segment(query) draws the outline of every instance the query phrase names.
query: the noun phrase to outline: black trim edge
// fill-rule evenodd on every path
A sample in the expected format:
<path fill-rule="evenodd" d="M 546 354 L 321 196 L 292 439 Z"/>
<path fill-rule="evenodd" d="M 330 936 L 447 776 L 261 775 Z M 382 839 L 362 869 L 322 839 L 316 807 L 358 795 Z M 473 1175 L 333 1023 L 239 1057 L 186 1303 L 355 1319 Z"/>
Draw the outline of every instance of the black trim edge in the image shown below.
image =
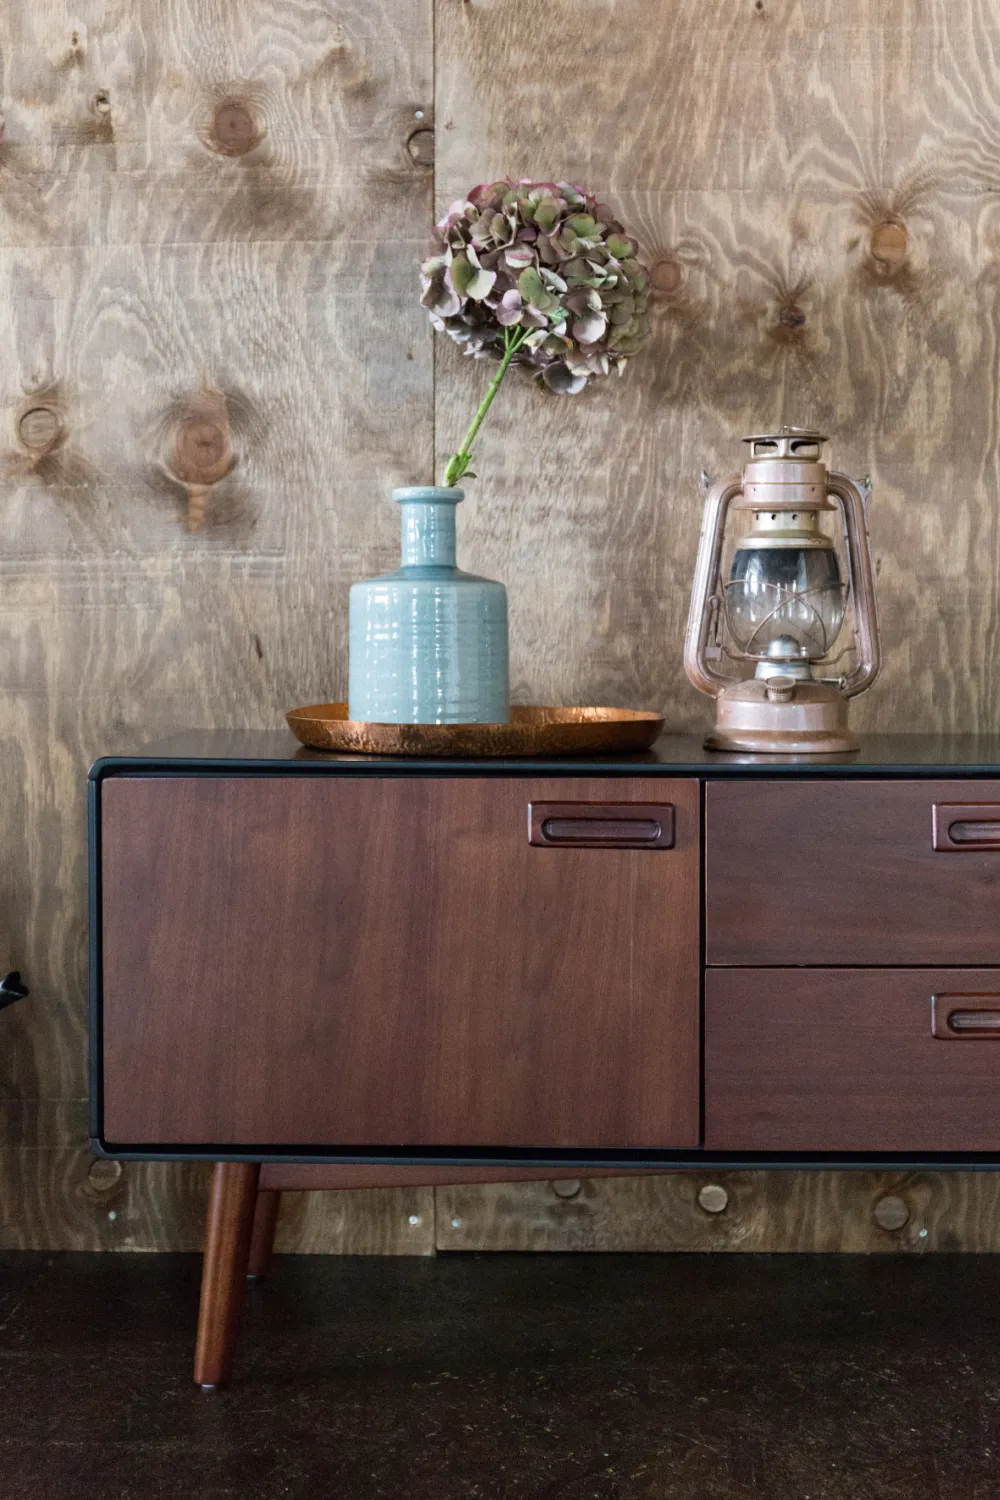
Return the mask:
<path fill-rule="evenodd" d="M 431 1148 L 419 1153 L 374 1148 L 311 1149 L 307 1147 L 270 1148 L 204 1144 L 187 1148 L 117 1145 L 92 1136 L 91 1147 L 100 1158 L 130 1161 L 208 1161 L 259 1162 L 264 1164 L 430 1168 L 552 1168 L 554 1175 L 564 1175 L 570 1166 L 579 1171 L 615 1169 L 625 1174 L 636 1170 L 665 1172 L 716 1169 L 797 1170 L 806 1168 L 879 1171 L 1000 1170 L 1000 1153 L 912 1153 L 908 1154 L 737 1152 L 706 1151 L 698 1148 L 670 1151 L 558 1149 L 526 1148 Z"/>
<path fill-rule="evenodd" d="M 103 1065 L 102 990 L 102 932 L 100 842 L 100 781 L 92 772 L 88 784 L 88 1026 L 89 1047 L 88 1068 L 89 1094 L 89 1132 L 92 1142 L 103 1134 Z"/>

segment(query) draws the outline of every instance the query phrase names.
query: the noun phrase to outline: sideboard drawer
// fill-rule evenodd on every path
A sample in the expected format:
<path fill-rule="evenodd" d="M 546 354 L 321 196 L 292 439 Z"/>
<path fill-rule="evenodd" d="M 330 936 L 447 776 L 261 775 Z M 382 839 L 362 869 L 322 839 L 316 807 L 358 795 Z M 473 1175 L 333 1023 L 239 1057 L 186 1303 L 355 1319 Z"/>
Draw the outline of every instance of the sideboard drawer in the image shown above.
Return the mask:
<path fill-rule="evenodd" d="M 786 781 L 712 783 L 706 788 L 706 954 L 709 965 L 853 964 L 1000 964 L 1000 781 Z"/>
<path fill-rule="evenodd" d="M 103 1134 L 107 1144 L 262 1148 L 380 1146 L 401 1152 L 422 1146 L 667 1147 L 699 1144 L 699 787 L 692 779 L 299 775 L 119 777 L 104 782 L 101 795 L 102 1029 Z"/>
<path fill-rule="evenodd" d="M 711 1150 L 816 1152 L 971 1152 L 1000 1150 L 1000 969 L 828 970 L 717 970 L 707 973 L 705 1004 L 705 1145 Z"/>

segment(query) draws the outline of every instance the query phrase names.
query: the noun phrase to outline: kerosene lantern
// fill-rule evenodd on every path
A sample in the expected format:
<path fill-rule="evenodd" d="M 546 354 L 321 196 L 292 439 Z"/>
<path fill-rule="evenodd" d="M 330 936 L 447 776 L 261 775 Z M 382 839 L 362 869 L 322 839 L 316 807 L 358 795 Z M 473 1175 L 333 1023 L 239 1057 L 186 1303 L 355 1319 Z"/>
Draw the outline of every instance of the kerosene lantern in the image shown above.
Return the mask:
<path fill-rule="evenodd" d="M 841 473 L 828 472 L 821 456 L 825 438 L 819 433 L 785 427 L 778 433 L 747 437 L 751 455 L 742 475 L 717 481 L 707 495 L 685 646 L 685 670 L 694 686 L 717 700 L 716 726 L 705 739 L 707 749 L 757 753 L 822 754 L 856 750 L 861 742 L 847 725 L 848 700 L 872 685 L 881 669 L 876 606 L 866 515 L 867 492 Z M 727 578 L 722 577 L 731 513 L 750 512 L 751 528 L 736 538 Z M 843 581 L 835 541 L 821 528 L 821 517 L 840 512 L 848 577 Z M 834 654 L 849 605 L 854 638 Z"/>

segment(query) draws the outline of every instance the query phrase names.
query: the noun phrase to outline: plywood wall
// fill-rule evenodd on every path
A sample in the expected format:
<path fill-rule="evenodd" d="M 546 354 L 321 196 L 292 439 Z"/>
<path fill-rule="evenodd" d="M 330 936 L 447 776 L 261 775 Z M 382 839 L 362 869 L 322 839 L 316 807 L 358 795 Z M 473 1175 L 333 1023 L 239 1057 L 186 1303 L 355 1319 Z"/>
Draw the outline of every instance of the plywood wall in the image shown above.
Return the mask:
<path fill-rule="evenodd" d="M 411 288 L 432 205 L 432 173 L 414 133 L 433 116 L 432 17 L 426 0 L 301 5 L 295 0 L 14 0 L 0 7 L 0 467 L 0 748 L 0 963 L 22 968 L 33 997 L 0 1018 L 0 1243 L 90 1246 L 193 1245 L 198 1237 L 204 1172 L 91 1164 L 85 1136 L 85 773 L 94 757 L 184 725 L 274 726 L 287 705 L 326 698 L 345 678 L 346 589 L 354 577 L 389 563 L 395 549 L 389 489 L 430 472 L 433 428 L 431 340 Z"/>
<path fill-rule="evenodd" d="M 391 486 L 428 480 L 460 434 L 489 374 L 432 341 L 415 301 L 415 267 L 433 213 L 476 182 L 504 173 L 571 178 L 616 203 L 655 269 L 655 340 L 624 377 L 568 402 L 512 379 L 480 438 L 476 480 L 460 519 L 462 560 L 509 584 L 515 695 L 522 701 L 611 702 L 664 709 L 672 729 L 702 726 L 707 711 L 681 673 L 680 643 L 699 522 L 698 474 L 738 467 L 740 435 L 768 423 L 821 424 L 840 467 L 870 478 L 886 662 L 882 683 L 856 707 L 866 729 L 975 731 L 1000 728 L 1000 431 L 997 364 L 1000 353 L 1000 0 L 313 0 L 8 0 L 0 14 L 0 967 L 21 967 L 33 998 L 0 1017 L 0 1245 L 147 1247 L 196 1245 L 205 1184 L 202 1170 L 92 1164 L 85 1145 L 84 776 L 92 758 L 189 725 L 273 726 L 288 705 L 341 695 L 346 686 L 346 591 L 351 580 L 389 565 L 396 549 Z M 285 1247 L 404 1250 L 484 1244 L 678 1243 L 676 1190 L 605 1184 L 551 1203 L 538 1186 L 441 1199 L 400 1194 L 298 1201 L 281 1230 Z M 823 1188 L 757 1176 L 712 1223 L 758 1225 L 727 1244 L 859 1244 L 890 1181 Z M 912 1243 L 1000 1244 L 988 1178 L 903 1187 L 941 1207 L 933 1232 Z M 689 1243 L 721 1243 L 705 1214 L 689 1216 Z"/>

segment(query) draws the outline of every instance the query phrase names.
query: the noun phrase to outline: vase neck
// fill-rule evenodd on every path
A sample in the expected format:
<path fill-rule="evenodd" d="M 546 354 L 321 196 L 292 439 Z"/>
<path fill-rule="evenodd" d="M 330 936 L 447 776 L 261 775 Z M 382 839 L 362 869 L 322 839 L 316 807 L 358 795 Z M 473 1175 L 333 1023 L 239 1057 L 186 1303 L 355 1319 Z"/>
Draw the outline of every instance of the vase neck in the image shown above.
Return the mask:
<path fill-rule="evenodd" d="M 401 502 L 401 541 L 402 563 L 403 567 L 456 567 L 456 531 L 455 516 L 456 504 L 454 500 L 440 501 L 406 500 Z"/>

